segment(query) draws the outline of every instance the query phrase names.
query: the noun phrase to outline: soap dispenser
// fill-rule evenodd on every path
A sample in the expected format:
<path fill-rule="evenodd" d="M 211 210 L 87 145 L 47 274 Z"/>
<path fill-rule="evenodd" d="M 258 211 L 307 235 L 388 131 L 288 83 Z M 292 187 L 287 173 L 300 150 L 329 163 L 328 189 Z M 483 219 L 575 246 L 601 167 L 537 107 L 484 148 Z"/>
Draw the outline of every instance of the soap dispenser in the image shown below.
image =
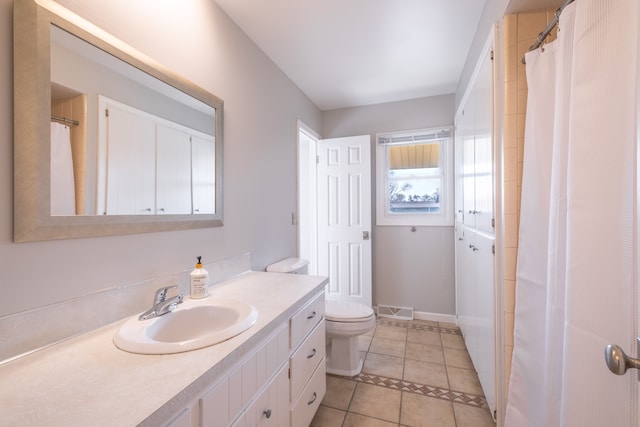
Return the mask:
<path fill-rule="evenodd" d="M 201 261 L 201 256 L 198 256 L 197 259 L 198 260 L 194 270 L 190 274 L 190 299 L 199 299 L 204 298 L 208 296 L 208 273 L 203 267 Z"/>

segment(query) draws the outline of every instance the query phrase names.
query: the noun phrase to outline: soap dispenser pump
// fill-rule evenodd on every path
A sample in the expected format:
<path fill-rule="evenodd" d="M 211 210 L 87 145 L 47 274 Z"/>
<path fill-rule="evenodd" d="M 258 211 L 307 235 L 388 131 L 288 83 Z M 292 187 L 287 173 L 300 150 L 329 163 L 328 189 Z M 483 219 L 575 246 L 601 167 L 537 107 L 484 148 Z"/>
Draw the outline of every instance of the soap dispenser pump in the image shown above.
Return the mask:
<path fill-rule="evenodd" d="M 201 256 L 198 256 L 197 259 L 198 260 L 194 270 L 190 274 L 190 299 L 199 299 L 204 298 L 208 296 L 208 273 L 203 267 L 201 261 Z"/>

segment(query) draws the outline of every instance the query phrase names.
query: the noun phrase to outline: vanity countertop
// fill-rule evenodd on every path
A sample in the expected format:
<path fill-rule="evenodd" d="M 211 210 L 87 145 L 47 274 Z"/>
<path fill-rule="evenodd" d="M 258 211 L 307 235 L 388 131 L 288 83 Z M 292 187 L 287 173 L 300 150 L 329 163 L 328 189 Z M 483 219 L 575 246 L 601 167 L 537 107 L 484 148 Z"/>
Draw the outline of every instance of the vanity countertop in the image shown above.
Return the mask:
<path fill-rule="evenodd" d="M 321 291 L 327 280 L 313 276 L 257 272 L 247 272 L 211 288 L 209 298 L 232 298 L 242 300 L 256 307 L 259 313 L 258 320 L 250 329 L 231 339 L 210 347 L 183 353 L 163 355 L 141 355 L 122 351 L 113 344 L 113 337 L 124 320 L 0 365 L 0 426 L 117 426 L 156 425 L 161 419 L 166 421 L 206 389 L 208 385 L 232 366 L 234 362 L 298 310 L 309 297 Z"/>

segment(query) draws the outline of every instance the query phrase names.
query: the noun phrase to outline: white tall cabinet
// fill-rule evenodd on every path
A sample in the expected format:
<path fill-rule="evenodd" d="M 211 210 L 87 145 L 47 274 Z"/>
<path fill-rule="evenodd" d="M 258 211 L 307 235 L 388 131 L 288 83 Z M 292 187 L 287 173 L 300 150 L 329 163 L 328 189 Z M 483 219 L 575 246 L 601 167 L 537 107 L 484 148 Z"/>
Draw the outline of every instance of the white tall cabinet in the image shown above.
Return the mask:
<path fill-rule="evenodd" d="M 455 171 L 456 187 L 455 209 L 456 213 L 456 308 L 459 324 L 469 353 L 477 372 L 491 412 L 496 411 L 496 369 L 495 272 L 494 133 L 494 101 L 493 44 L 488 42 L 480 58 L 456 115 Z"/>

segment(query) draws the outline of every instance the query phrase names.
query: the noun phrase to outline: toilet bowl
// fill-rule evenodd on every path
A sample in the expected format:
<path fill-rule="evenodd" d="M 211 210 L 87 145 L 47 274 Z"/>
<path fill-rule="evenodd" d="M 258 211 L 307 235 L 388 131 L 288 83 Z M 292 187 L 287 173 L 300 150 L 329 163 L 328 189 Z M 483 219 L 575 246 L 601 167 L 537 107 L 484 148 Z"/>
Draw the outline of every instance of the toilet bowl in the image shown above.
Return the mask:
<path fill-rule="evenodd" d="M 326 373 L 345 376 L 357 376 L 363 368 L 363 360 L 359 350 L 358 337 L 374 329 L 376 324 L 375 315 L 373 309 L 362 304 L 332 299 L 328 299 L 325 303 L 326 357 Z M 289 258 L 268 266 L 266 270 L 270 272 L 293 273 L 305 274 L 308 261 L 297 258 Z"/>
<path fill-rule="evenodd" d="M 374 329 L 376 324 L 375 316 L 372 309 L 364 305 L 351 302 L 332 300 L 327 300 L 325 304 L 325 321 L 326 335 L 327 373 L 346 376 L 357 376 L 363 368 L 363 360 L 360 354 L 358 337 Z"/>

